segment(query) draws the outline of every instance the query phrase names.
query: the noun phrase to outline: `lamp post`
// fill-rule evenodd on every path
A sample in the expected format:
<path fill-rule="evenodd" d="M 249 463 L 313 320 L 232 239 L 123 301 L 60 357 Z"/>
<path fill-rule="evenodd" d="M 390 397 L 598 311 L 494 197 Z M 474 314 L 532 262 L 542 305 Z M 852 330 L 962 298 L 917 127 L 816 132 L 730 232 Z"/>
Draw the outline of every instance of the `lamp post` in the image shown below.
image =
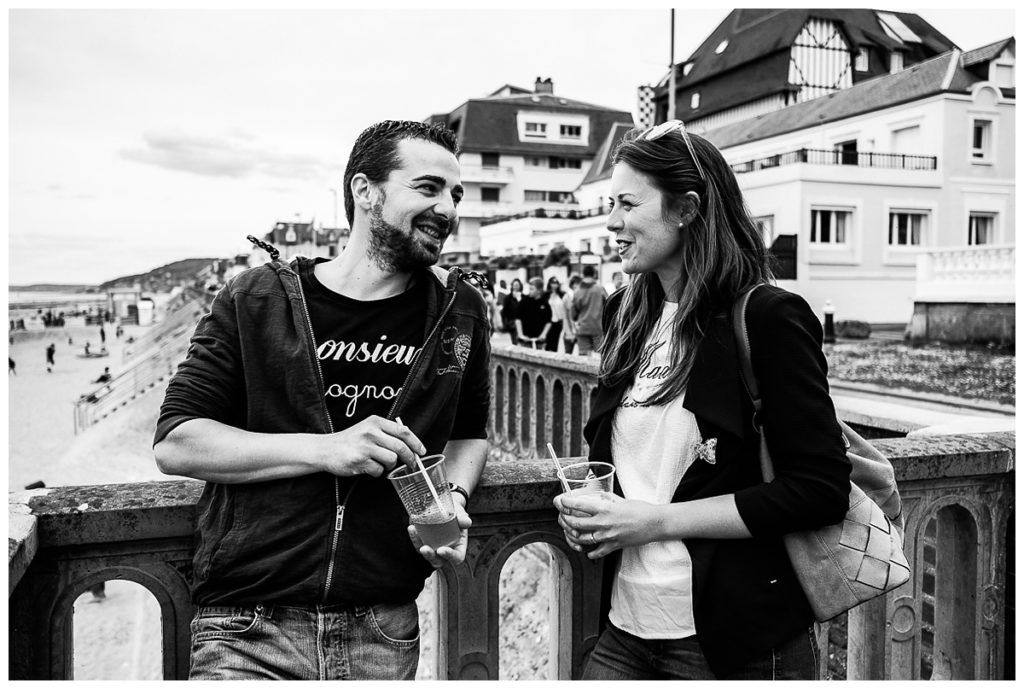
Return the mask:
<path fill-rule="evenodd" d="M 334 224 L 333 226 L 336 230 L 338 227 L 338 208 L 337 189 L 331 188 L 328 190 L 332 193 L 334 202 Z"/>

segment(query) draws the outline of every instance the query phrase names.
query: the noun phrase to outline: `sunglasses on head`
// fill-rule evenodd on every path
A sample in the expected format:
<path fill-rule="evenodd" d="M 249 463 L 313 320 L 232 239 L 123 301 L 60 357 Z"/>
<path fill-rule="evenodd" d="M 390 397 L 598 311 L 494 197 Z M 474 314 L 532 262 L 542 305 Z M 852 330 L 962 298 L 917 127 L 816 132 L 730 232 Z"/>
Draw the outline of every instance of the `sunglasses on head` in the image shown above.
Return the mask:
<path fill-rule="evenodd" d="M 678 130 L 693 160 L 698 173 L 702 181 L 707 185 L 707 178 L 698 160 L 693 146 L 684 124 L 681 120 L 670 120 L 658 125 L 652 127 L 640 135 L 639 139 L 645 141 L 655 141 L 665 136 L 674 131 Z"/>

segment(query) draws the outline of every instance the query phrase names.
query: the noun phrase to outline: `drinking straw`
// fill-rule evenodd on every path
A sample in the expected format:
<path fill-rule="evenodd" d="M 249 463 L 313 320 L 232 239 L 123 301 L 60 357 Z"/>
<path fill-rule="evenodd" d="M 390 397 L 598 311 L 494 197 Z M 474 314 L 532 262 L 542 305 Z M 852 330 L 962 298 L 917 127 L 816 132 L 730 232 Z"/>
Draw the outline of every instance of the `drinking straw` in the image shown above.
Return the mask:
<path fill-rule="evenodd" d="M 563 492 L 571 492 L 565 476 L 559 463 L 557 455 L 551 443 L 547 443 L 547 448 L 550 456 L 555 466 L 557 474 L 563 488 Z"/>
<path fill-rule="evenodd" d="M 415 462 L 419 470 L 423 472 L 425 481 L 428 488 L 437 505 L 443 514 L 447 517 L 451 516 L 446 508 L 442 503 L 429 475 L 418 454 L 414 453 Z M 396 417 L 396 420 L 399 425 L 406 427 L 399 417 Z"/>

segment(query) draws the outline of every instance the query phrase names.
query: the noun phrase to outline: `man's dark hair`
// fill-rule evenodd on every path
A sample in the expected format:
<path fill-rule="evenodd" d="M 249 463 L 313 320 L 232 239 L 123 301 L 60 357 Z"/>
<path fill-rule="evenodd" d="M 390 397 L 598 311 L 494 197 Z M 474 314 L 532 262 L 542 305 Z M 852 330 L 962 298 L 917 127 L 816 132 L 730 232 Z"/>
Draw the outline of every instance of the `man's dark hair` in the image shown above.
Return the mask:
<path fill-rule="evenodd" d="M 592 264 L 588 264 L 583 266 L 582 271 L 584 277 L 589 278 L 596 278 L 597 274 L 596 268 Z"/>
<path fill-rule="evenodd" d="M 387 120 L 368 127 L 357 137 L 348 160 L 344 176 L 344 203 L 346 215 L 350 228 L 354 218 L 354 199 L 351 188 L 351 182 L 355 174 L 362 173 L 373 183 L 380 183 L 386 180 L 390 173 L 401 165 L 398 152 L 398 142 L 404 139 L 421 139 L 441 146 L 456 156 L 458 152 L 457 139 L 453 131 L 441 125 L 432 125 L 417 121 Z"/>

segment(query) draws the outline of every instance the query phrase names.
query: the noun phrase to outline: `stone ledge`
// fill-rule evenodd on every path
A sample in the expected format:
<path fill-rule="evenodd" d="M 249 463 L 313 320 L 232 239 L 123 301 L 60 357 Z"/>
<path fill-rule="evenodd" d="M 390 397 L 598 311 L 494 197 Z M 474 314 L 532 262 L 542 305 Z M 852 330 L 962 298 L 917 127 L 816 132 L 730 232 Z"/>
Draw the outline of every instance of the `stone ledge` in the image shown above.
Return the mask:
<path fill-rule="evenodd" d="M 997 432 L 967 435 L 924 436 L 871 441 L 873 445 L 893 462 L 897 481 L 908 481 L 1007 474 L 1015 470 L 1015 432 Z"/>

